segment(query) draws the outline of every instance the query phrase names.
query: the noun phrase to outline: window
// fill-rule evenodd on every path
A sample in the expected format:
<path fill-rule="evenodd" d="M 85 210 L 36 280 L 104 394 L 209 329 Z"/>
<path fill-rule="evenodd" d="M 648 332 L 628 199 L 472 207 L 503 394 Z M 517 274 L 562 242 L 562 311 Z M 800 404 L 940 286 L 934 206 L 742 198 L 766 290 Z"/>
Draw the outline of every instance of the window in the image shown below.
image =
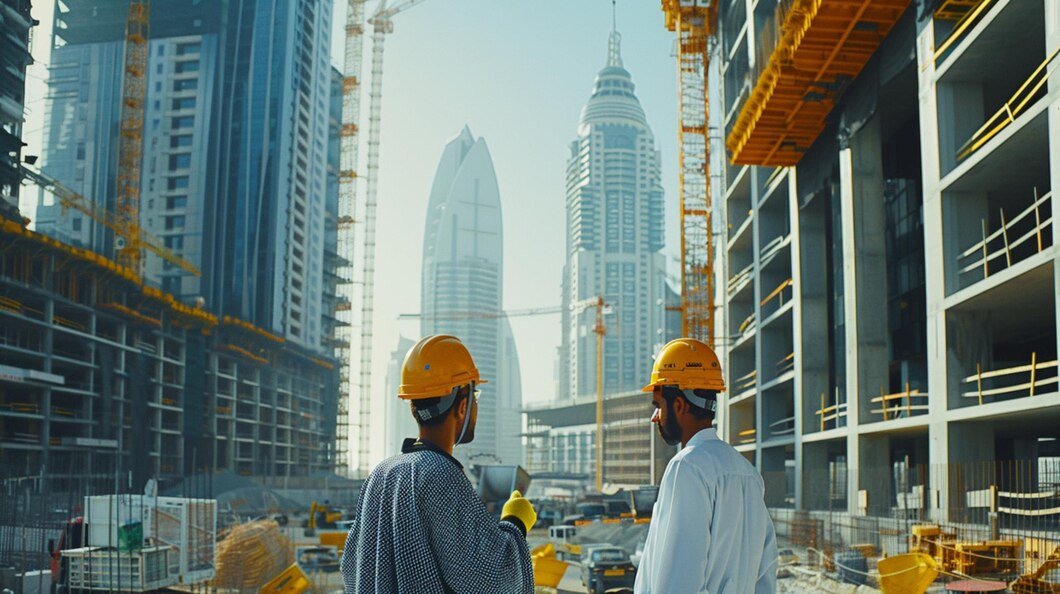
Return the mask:
<path fill-rule="evenodd" d="M 198 86 L 198 79 L 185 79 L 183 80 L 178 80 L 174 81 L 174 91 L 177 92 L 182 91 L 197 90 Z"/>
<path fill-rule="evenodd" d="M 182 189 L 187 189 L 189 181 L 189 176 L 180 176 L 178 177 L 174 177 L 168 178 L 167 187 L 169 190 Z"/>
<path fill-rule="evenodd" d="M 197 54 L 201 52 L 201 47 L 199 43 L 182 43 L 177 45 L 176 52 L 177 55 L 180 56 L 192 54 Z"/>
<path fill-rule="evenodd" d="M 164 238 L 164 243 L 165 247 L 170 249 L 179 250 L 183 249 L 184 245 L 184 236 L 168 236 Z"/>
<path fill-rule="evenodd" d="M 195 97 L 184 97 L 182 98 L 178 98 L 173 100 L 172 105 L 172 109 L 177 110 L 194 109 L 196 102 Z"/>
<path fill-rule="evenodd" d="M 174 276 L 172 277 L 167 277 L 163 278 L 162 285 L 163 292 L 175 295 L 179 294 L 180 290 L 180 282 L 181 280 L 179 276 Z"/>
<path fill-rule="evenodd" d="M 176 130 L 185 128 L 189 128 L 193 127 L 194 123 L 194 116 L 182 116 L 173 118 L 171 124 L 171 129 Z"/>
<path fill-rule="evenodd" d="M 187 196 L 170 196 L 172 197 L 167 197 L 166 201 L 167 209 L 185 208 L 187 205 Z"/>
<path fill-rule="evenodd" d="M 182 73 L 197 72 L 199 69 L 199 61 L 185 61 L 183 62 L 179 62 L 176 64 L 175 71 L 178 74 Z"/>
<path fill-rule="evenodd" d="M 165 230 L 183 229 L 185 224 L 185 216 L 170 216 L 165 218 Z"/>
<path fill-rule="evenodd" d="M 74 232 L 80 232 L 82 227 L 82 218 L 73 218 L 72 221 L 72 228 Z"/>
<path fill-rule="evenodd" d="M 179 154 L 171 155 L 169 159 L 169 168 L 170 170 L 190 168 L 191 162 L 190 164 L 191 154 L 189 153 L 183 153 Z"/>
<path fill-rule="evenodd" d="M 177 148 L 188 147 L 192 146 L 193 138 L 191 135 L 176 135 L 171 137 L 170 146 L 172 148 Z"/>

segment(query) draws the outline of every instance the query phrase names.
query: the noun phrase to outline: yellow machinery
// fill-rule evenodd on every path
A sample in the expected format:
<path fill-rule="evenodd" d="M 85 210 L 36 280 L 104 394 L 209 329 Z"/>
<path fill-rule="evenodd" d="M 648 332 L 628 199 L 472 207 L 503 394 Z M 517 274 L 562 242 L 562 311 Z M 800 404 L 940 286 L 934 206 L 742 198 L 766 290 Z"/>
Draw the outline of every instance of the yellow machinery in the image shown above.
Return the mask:
<path fill-rule="evenodd" d="M 934 581 L 938 575 L 938 567 L 933 557 L 924 553 L 908 553 L 878 560 L 879 580 L 880 588 L 883 594 L 923 594 Z"/>
<path fill-rule="evenodd" d="M 550 543 L 535 548 L 531 552 L 535 586 L 542 586 L 552 588 L 558 587 L 571 564 L 557 559 L 554 545 Z"/>
<path fill-rule="evenodd" d="M 308 591 L 311 585 L 308 578 L 297 564 L 293 564 L 259 589 L 259 594 L 301 594 Z"/>
<path fill-rule="evenodd" d="M 339 511 L 334 511 L 327 503 L 323 504 L 318 504 L 315 500 L 311 504 L 307 526 L 305 533 L 308 536 L 314 535 L 317 528 L 326 529 L 336 529 L 337 523 L 343 519 L 343 514 Z"/>

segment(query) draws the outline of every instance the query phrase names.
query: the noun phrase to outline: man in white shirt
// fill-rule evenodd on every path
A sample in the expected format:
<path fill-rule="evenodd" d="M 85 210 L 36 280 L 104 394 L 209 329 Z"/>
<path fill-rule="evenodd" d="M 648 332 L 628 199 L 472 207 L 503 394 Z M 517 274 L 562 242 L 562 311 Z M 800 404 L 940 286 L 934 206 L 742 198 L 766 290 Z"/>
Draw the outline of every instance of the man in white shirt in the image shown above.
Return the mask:
<path fill-rule="evenodd" d="M 669 342 L 656 357 L 651 382 L 643 391 L 651 392 L 655 411 L 652 419 L 664 439 L 671 445 L 682 444 L 682 449 L 668 464 L 661 483 L 634 588 L 635 594 L 773 594 L 776 590 L 777 549 L 774 528 L 764 503 L 764 484 L 760 473 L 739 453 L 719 439 L 713 425 L 718 393 L 726 390 L 717 355 L 704 343 L 695 339 L 683 338 Z"/>

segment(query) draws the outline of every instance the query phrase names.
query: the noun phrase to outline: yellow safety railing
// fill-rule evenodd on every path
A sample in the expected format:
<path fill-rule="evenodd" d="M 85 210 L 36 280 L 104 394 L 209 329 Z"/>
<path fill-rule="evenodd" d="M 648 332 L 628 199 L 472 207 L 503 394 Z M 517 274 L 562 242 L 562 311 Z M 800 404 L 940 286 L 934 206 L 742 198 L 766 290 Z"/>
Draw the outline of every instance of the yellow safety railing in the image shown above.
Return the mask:
<path fill-rule="evenodd" d="M 744 430 L 737 433 L 737 440 L 739 444 L 744 444 L 751 443 L 755 442 L 756 438 L 756 429 L 752 428 Z"/>
<path fill-rule="evenodd" d="M 734 380 L 735 390 L 733 391 L 742 391 L 754 388 L 757 380 L 757 370 L 751 370 L 750 372 Z"/>
<path fill-rule="evenodd" d="M 820 408 L 816 411 L 816 415 L 819 416 L 820 430 L 823 431 L 827 429 L 827 424 L 832 423 L 832 428 L 836 428 L 841 427 L 839 423 L 841 419 L 845 419 L 847 415 L 847 402 L 838 402 L 839 398 L 839 391 L 836 387 L 836 404 L 829 404 L 826 392 L 822 392 L 820 396 Z"/>
<path fill-rule="evenodd" d="M 777 374 L 781 375 L 794 369 L 795 363 L 795 356 L 793 351 L 781 359 L 777 361 L 776 365 L 777 369 Z"/>
<path fill-rule="evenodd" d="M 1037 352 L 1033 352 L 1030 365 L 1023 365 L 988 371 L 983 371 L 981 363 L 976 365 L 976 374 L 965 377 L 962 383 L 975 386 L 974 390 L 961 392 L 963 397 L 976 398 L 981 406 L 984 402 L 984 398 L 1000 396 L 1008 396 L 1026 391 L 1028 397 L 1033 397 L 1038 390 L 1045 386 L 1058 384 L 1058 378 L 1055 371 L 1058 367 L 1058 360 L 1038 362 Z M 1012 376 L 1020 376 L 1025 374 L 1029 376 L 1029 381 L 1016 384 L 985 389 L 983 387 L 984 382 Z M 1051 371 L 1053 375 L 1042 377 L 1042 372 L 1048 373 Z"/>
<path fill-rule="evenodd" d="M 917 389 L 912 389 L 907 381 L 904 391 L 884 395 L 884 389 L 880 387 L 880 396 L 871 399 L 871 403 L 879 403 L 881 408 L 870 410 L 874 414 L 882 414 L 885 421 L 899 418 L 904 411 L 906 418 L 918 414 L 924 414 L 929 410 L 928 399 L 928 394 Z"/>
<path fill-rule="evenodd" d="M 934 55 L 934 59 L 937 63 L 939 57 L 957 42 L 978 18 L 991 4 L 994 0 L 946 0 L 935 12 L 934 18 L 944 20 L 958 20 L 953 30 L 937 48 Z"/>
<path fill-rule="evenodd" d="M 795 416 L 791 416 L 771 422 L 769 426 L 771 435 L 776 436 L 785 436 L 794 434 L 795 430 Z"/>
<path fill-rule="evenodd" d="M 965 274 L 981 270 L 984 278 L 990 277 L 992 269 L 996 271 L 1013 265 L 1013 250 L 1027 242 L 1036 241 L 1037 252 L 1041 252 L 1047 247 L 1046 243 L 1048 236 L 1042 234 L 1052 226 L 1053 219 L 1051 209 L 1042 214 L 1043 207 L 1048 208 L 1051 198 L 1051 191 L 1040 197 L 1035 187 L 1033 203 L 1010 220 L 1006 219 L 1004 209 L 999 209 L 1001 225 L 997 230 L 989 233 L 986 219 L 981 219 L 981 240 L 968 248 L 958 255 L 959 274 Z M 1022 235 L 1011 239 L 1008 233 L 1025 219 L 1029 219 L 1033 215 L 1034 219 L 1033 227 Z M 1004 257 L 1004 265 L 991 266 L 991 261 Z M 1001 239 L 1001 246 L 991 250 L 990 246 Z"/>
<path fill-rule="evenodd" d="M 1030 105 L 1037 94 L 1045 85 L 1048 80 L 1050 73 L 1049 67 L 1060 51 L 1059 47 L 1043 61 L 1002 107 L 975 132 L 958 150 L 958 159 L 964 159 L 984 145 L 1010 124 Z"/>

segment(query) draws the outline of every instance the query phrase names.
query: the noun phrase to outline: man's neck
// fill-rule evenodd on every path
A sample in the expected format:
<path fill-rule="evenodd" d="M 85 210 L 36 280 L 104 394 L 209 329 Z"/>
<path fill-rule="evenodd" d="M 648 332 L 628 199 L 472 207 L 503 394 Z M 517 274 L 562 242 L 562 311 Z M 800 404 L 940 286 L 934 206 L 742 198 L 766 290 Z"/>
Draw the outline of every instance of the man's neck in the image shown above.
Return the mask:
<path fill-rule="evenodd" d="M 697 434 L 703 430 L 708 429 L 713 427 L 713 421 L 708 423 L 695 425 L 689 428 L 683 433 L 682 448 L 687 447 L 688 442 Z"/>
<path fill-rule="evenodd" d="M 429 428 L 421 427 L 419 433 L 419 439 L 422 441 L 428 441 L 440 449 L 452 455 L 455 445 L 453 436 L 446 438 L 445 423 L 442 426 Z"/>

